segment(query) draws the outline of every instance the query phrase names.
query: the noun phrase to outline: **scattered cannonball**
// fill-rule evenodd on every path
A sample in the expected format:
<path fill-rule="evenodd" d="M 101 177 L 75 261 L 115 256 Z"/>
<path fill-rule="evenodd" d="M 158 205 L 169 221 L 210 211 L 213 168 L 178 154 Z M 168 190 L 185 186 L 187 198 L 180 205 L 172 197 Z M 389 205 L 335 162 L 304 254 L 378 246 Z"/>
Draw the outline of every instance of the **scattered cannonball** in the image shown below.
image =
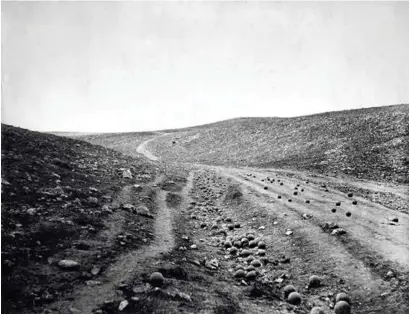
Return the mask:
<path fill-rule="evenodd" d="M 351 312 L 351 308 L 350 304 L 349 304 L 345 301 L 341 301 L 337 302 L 334 308 L 335 314 L 350 314 Z"/>
<path fill-rule="evenodd" d="M 355 199 L 352 203 L 353 205 L 357 205 L 357 201 Z"/>
<path fill-rule="evenodd" d="M 336 209 L 334 208 L 333 207 L 331 211 L 334 213 L 336 212 Z"/>
<path fill-rule="evenodd" d="M 225 241 L 224 246 L 226 248 L 231 248 L 232 247 L 232 243 L 229 241 Z"/>
<path fill-rule="evenodd" d="M 235 247 L 240 248 L 242 244 L 241 241 L 235 241 L 233 244 Z"/>
<path fill-rule="evenodd" d="M 239 269 L 234 273 L 234 277 L 237 278 L 241 278 L 245 277 L 246 274 L 244 270 L 243 269 Z"/>
<path fill-rule="evenodd" d="M 346 212 L 346 216 L 349 217 L 351 216 L 351 212 L 347 211 L 349 212 Z"/>
<path fill-rule="evenodd" d="M 257 242 L 254 240 L 253 240 L 249 242 L 249 247 L 252 248 L 256 247 L 257 246 Z"/>
<path fill-rule="evenodd" d="M 335 206 L 336 205 L 337 206 L 341 206 L 341 202 L 336 202 Z"/>
<path fill-rule="evenodd" d="M 250 241 L 255 239 L 255 236 L 252 234 L 247 234 L 246 236 L 249 241 L 250 239 Z"/>
<path fill-rule="evenodd" d="M 353 197 L 353 193 L 351 192 L 349 192 L 348 195 L 348 197 Z"/>
<path fill-rule="evenodd" d="M 320 286 L 321 281 L 319 277 L 315 275 L 312 275 L 311 277 L 310 275 L 309 282 L 308 286 L 311 287 L 316 287 Z"/>
<path fill-rule="evenodd" d="M 291 292 L 288 297 L 287 299 L 288 303 L 289 303 L 293 305 L 297 305 L 301 304 L 301 297 L 299 293 L 297 292 Z"/>
<path fill-rule="evenodd" d="M 255 259 L 253 255 L 251 255 L 247 257 L 246 260 L 247 263 L 251 264 L 251 262 Z"/>
<path fill-rule="evenodd" d="M 308 203 L 306 204 L 310 203 L 310 200 L 306 200 L 305 203 Z"/>
<path fill-rule="evenodd" d="M 264 241 L 260 241 L 258 244 L 258 248 L 261 249 L 266 249 L 266 243 Z"/>
<path fill-rule="evenodd" d="M 155 272 L 151 274 L 149 278 L 149 281 L 152 286 L 158 287 L 162 286 L 164 282 L 164 278 L 163 275 L 159 272 Z"/>
<path fill-rule="evenodd" d="M 257 251 L 257 255 L 261 256 L 265 256 L 266 252 L 264 249 L 260 249 Z"/>
<path fill-rule="evenodd" d="M 232 255 L 233 255 L 237 254 L 238 250 L 236 247 L 232 247 L 229 249 L 229 253 Z"/>
<path fill-rule="evenodd" d="M 322 308 L 318 307 L 315 307 L 311 309 L 310 314 L 325 314 L 324 310 Z"/>
<path fill-rule="evenodd" d="M 256 278 L 257 274 L 255 271 L 250 271 L 246 273 L 246 279 L 249 280 L 254 280 Z"/>
<path fill-rule="evenodd" d="M 254 259 L 251 263 L 252 266 L 257 267 L 261 267 L 262 266 L 260 261 L 256 259 Z"/>
<path fill-rule="evenodd" d="M 251 252 L 248 250 L 243 250 L 240 252 L 240 256 L 245 257 L 247 257 L 251 255 Z"/>
<path fill-rule="evenodd" d="M 287 285 L 283 288 L 284 298 L 286 298 L 290 295 L 289 294 L 296 291 L 296 288 L 292 285 Z"/>
<path fill-rule="evenodd" d="M 350 298 L 347 293 L 342 292 L 340 293 L 338 293 L 335 300 L 336 302 L 343 301 L 344 301 L 350 304 L 351 303 Z"/>

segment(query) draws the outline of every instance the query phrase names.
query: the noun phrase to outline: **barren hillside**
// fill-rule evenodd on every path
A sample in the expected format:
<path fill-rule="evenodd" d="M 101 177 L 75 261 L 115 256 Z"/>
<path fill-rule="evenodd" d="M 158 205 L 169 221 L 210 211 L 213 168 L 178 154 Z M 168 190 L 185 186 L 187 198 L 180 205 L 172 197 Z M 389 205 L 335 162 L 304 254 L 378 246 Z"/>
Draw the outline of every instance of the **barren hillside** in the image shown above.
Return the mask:
<path fill-rule="evenodd" d="M 149 147 L 164 160 L 224 165 L 255 166 L 315 170 L 325 172 L 335 171 L 361 178 L 396 181 L 402 183 L 408 183 L 409 173 L 408 145 L 409 137 L 409 105 L 399 105 L 328 113 L 292 118 L 240 118 L 213 124 L 178 130 L 149 143 Z"/>

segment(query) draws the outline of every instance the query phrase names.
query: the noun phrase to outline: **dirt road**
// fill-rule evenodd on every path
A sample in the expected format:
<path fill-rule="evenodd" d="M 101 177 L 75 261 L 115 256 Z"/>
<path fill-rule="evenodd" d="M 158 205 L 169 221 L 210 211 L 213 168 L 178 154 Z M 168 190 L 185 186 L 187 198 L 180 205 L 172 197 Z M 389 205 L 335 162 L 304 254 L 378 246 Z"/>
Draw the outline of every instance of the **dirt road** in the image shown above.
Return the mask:
<path fill-rule="evenodd" d="M 290 273 L 290 283 L 299 286 L 305 286 L 310 275 L 319 274 L 325 282 L 325 288 L 313 294 L 309 289 L 304 291 L 306 304 L 316 304 L 331 312 L 331 294 L 341 290 L 349 293 L 354 300 L 354 313 L 377 313 L 384 312 L 405 313 L 408 309 L 407 296 L 407 284 L 409 269 L 409 218 L 407 214 L 396 211 L 363 197 L 356 196 L 355 189 L 359 187 L 359 182 L 355 181 L 348 185 L 354 195 L 350 197 L 343 191 L 326 187 L 322 184 L 313 183 L 315 179 L 304 173 L 285 175 L 282 170 L 276 171 L 265 169 L 246 169 L 210 166 L 195 164 L 200 174 L 197 179 L 210 190 L 223 185 L 237 185 L 243 194 L 241 203 L 234 206 L 220 206 L 224 209 L 211 217 L 216 220 L 227 214 L 234 220 L 241 222 L 241 230 L 255 233 L 264 238 L 268 248 L 272 248 L 271 257 L 285 256 L 292 261 L 284 271 Z M 324 228 L 326 223 L 335 223 L 340 228 L 346 231 L 346 235 L 336 236 Z M 401 187 L 388 187 L 386 192 L 394 194 L 398 197 L 406 197 Z M 147 151 L 146 142 L 137 150 L 156 161 L 158 157 Z M 373 189 L 386 189 L 375 182 L 365 182 L 365 187 Z M 244 301 L 238 305 L 245 308 L 245 312 L 253 312 L 252 307 Z M 343 185 L 348 184 L 348 180 L 340 179 Z M 331 178 L 327 180 L 335 182 L 338 178 Z M 211 215 L 207 214 L 203 219 L 209 219 Z M 291 236 L 286 235 L 286 231 L 291 231 Z M 391 222 L 392 217 L 398 222 Z M 274 179 L 271 183 L 267 178 Z M 278 273 L 276 268 L 272 273 Z"/>

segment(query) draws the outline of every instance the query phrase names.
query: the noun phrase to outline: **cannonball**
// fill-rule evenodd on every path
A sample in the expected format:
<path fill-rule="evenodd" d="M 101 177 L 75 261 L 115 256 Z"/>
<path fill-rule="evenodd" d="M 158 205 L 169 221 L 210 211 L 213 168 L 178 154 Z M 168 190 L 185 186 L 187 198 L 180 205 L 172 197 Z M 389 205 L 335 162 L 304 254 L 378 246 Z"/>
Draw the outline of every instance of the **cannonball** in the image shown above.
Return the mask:
<path fill-rule="evenodd" d="M 350 314 L 351 312 L 351 306 L 345 301 L 341 301 L 337 302 L 334 308 L 335 314 Z"/>
<path fill-rule="evenodd" d="M 296 291 L 296 288 L 292 285 L 287 285 L 283 288 L 284 298 L 286 298 L 290 295 L 289 294 Z"/>
<path fill-rule="evenodd" d="M 287 299 L 288 303 L 289 303 L 293 305 L 297 305 L 301 304 L 301 297 L 299 293 L 297 292 L 291 292 L 288 297 Z"/>
<path fill-rule="evenodd" d="M 311 309 L 310 314 L 325 314 L 325 313 L 322 308 L 319 307 L 315 307 Z"/>
<path fill-rule="evenodd" d="M 336 302 L 343 301 L 344 301 L 350 304 L 351 302 L 350 298 L 347 293 L 341 292 L 336 295 Z"/>
<path fill-rule="evenodd" d="M 162 286 L 164 282 L 164 278 L 163 275 L 159 272 L 155 272 L 151 274 L 149 278 L 149 281 L 152 286 L 158 287 Z"/>
<path fill-rule="evenodd" d="M 309 281 L 309 287 L 316 287 L 320 286 L 321 281 L 319 277 L 315 275 L 311 275 L 313 276 L 310 276 Z"/>

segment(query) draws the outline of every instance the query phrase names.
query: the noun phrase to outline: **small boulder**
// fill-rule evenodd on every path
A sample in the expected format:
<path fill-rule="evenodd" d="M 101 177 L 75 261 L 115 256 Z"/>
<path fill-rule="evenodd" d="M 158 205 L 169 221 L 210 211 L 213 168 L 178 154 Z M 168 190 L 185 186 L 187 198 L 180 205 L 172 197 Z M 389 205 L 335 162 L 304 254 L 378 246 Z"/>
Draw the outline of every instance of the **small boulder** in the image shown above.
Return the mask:
<path fill-rule="evenodd" d="M 76 269 L 80 267 L 80 264 L 77 262 L 73 260 L 64 259 L 66 260 L 61 260 L 58 262 L 58 266 L 63 269 L 71 270 L 72 269 Z"/>
<path fill-rule="evenodd" d="M 341 301 L 337 302 L 334 308 L 335 314 L 350 314 L 351 312 L 351 308 L 350 304 L 349 304 L 345 301 Z"/>
<path fill-rule="evenodd" d="M 297 292 L 291 292 L 288 297 L 287 299 L 288 303 L 289 303 L 293 305 L 300 305 L 301 303 L 301 297 L 299 293 Z"/>

